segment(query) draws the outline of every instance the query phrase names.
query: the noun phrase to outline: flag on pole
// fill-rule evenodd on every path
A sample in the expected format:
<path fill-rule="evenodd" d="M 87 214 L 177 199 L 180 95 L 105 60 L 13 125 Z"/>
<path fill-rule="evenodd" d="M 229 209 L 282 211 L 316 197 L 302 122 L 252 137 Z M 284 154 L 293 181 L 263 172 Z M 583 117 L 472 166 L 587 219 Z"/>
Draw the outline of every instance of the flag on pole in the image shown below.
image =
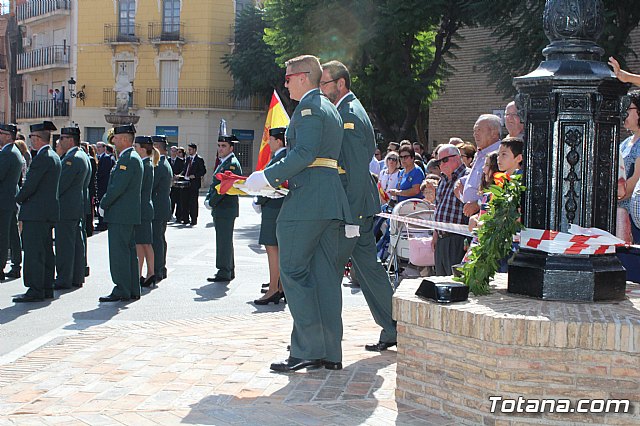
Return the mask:
<path fill-rule="evenodd" d="M 290 119 L 276 91 L 274 90 L 270 104 L 264 128 L 262 139 L 258 156 L 258 160 L 256 168 L 257 171 L 262 170 L 265 168 L 270 159 L 271 153 L 268 143 L 269 137 L 269 130 L 272 128 L 288 126 Z"/>

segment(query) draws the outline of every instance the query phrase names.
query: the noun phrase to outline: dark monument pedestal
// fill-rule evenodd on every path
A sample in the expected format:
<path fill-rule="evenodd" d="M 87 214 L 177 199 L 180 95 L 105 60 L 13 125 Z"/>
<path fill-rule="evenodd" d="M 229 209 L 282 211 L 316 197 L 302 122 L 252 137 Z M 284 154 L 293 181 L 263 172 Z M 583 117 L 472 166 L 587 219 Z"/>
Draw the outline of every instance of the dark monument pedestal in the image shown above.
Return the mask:
<path fill-rule="evenodd" d="M 626 272 L 616 254 L 604 255 L 573 255 L 551 254 L 533 250 L 521 249 L 510 262 L 508 278 L 508 292 L 534 297 L 546 300 L 560 300 L 583 301 L 587 302 L 621 300 L 625 300 L 626 278 Z"/>

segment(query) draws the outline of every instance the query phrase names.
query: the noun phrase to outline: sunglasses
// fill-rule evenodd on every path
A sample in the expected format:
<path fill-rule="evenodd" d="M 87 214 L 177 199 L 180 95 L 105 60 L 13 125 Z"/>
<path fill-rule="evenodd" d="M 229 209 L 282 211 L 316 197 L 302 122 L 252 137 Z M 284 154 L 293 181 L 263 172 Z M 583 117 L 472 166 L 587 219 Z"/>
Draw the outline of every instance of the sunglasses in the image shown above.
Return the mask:
<path fill-rule="evenodd" d="M 324 87 L 327 84 L 334 82 L 335 82 L 339 79 L 336 79 L 338 78 L 334 79 L 326 81 L 320 81 L 320 86 Z"/>
<path fill-rule="evenodd" d="M 435 164 L 439 166 L 441 164 L 446 163 L 448 162 L 450 158 L 457 156 L 454 154 L 455 155 L 451 155 L 444 157 L 441 159 L 435 161 Z"/>
<path fill-rule="evenodd" d="M 293 73 L 285 75 L 285 83 L 289 84 L 291 77 L 298 76 L 296 75 L 310 74 L 310 71 L 303 71 L 305 72 L 301 72 Z"/>
<path fill-rule="evenodd" d="M 392 158 L 388 158 L 387 161 L 392 161 L 397 162 L 398 160 L 398 159 L 394 157 Z"/>

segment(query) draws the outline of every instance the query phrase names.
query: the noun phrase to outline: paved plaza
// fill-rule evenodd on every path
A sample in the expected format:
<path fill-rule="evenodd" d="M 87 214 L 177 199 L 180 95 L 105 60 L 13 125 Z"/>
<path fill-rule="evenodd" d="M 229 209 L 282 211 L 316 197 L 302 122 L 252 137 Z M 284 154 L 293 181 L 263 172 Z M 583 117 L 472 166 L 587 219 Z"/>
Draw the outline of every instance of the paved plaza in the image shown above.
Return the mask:
<path fill-rule="evenodd" d="M 96 296 L 109 293 L 108 265 L 100 261 L 106 254 L 106 233 L 90 238 L 92 274 L 84 288 L 59 295 L 54 301 L 28 306 L 14 306 L 6 298 L 21 291 L 21 280 L 3 283 L 0 293 L 0 327 L 3 344 L 0 350 L 0 425 L 155 425 L 192 424 L 219 425 L 407 425 L 454 424 L 450 420 L 395 403 L 396 350 L 379 353 L 366 352 L 363 345 L 377 341 L 379 332 L 358 289 L 343 287 L 345 332 L 343 346 L 345 368 L 341 371 L 318 370 L 287 375 L 271 373 L 269 364 L 287 357 L 286 349 L 292 324 L 288 310 L 283 304 L 258 307 L 246 302 L 258 296 L 257 289 L 266 276 L 266 256 L 256 245 L 258 216 L 250 213 L 249 199 L 242 199 L 241 218 L 236 228 L 237 278 L 227 286 L 206 284 L 205 278 L 213 272 L 213 230 L 206 225 L 210 220 L 202 210 L 201 223 L 195 228 L 169 226 L 168 236 L 172 266 L 169 279 L 134 303 L 98 304 Z"/>

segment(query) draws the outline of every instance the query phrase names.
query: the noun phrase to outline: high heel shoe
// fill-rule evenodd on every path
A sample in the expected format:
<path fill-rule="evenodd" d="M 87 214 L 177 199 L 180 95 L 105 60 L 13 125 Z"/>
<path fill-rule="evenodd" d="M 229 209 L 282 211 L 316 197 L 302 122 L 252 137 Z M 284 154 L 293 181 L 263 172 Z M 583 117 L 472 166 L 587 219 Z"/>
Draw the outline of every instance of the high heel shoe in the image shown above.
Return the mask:
<path fill-rule="evenodd" d="M 145 278 L 142 276 L 140 276 L 140 285 L 143 286 L 145 282 Z"/>
<path fill-rule="evenodd" d="M 283 292 L 276 292 L 271 296 L 265 299 L 258 299 L 254 300 L 254 304 L 259 305 L 267 305 L 270 303 L 279 304 L 280 300 L 283 296 Z"/>
<path fill-rule="evenodd" d="M 156 277 L 157 276 L 153 275 L 144 280 L 144 281 L 141 285 L 141 287 L 151 287 L 155 286 L 156 282 Z"/>

